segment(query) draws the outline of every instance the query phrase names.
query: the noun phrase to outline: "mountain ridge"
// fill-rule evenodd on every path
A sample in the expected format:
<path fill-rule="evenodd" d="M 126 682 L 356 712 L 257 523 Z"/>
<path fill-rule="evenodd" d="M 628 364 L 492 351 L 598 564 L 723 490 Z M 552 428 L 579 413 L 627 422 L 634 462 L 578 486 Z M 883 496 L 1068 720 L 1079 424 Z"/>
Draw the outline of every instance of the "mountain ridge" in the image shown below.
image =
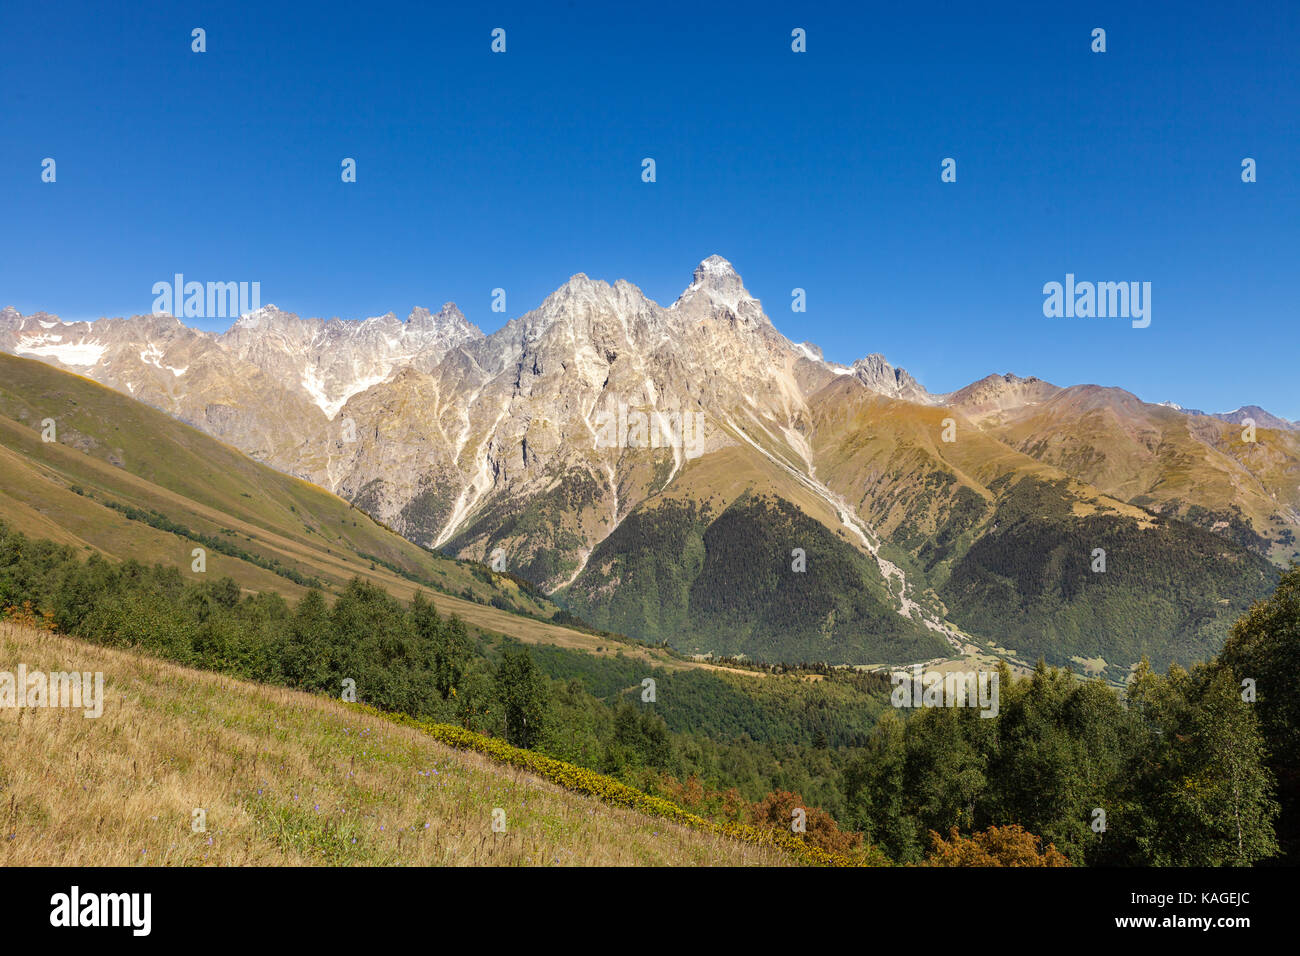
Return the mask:
<path fill-rule="evenodd" d="M 1258 409 L 1256 442 L 1234 423 L 1248 408 L 1212 418 L 1145 402 L 1119 388 L 1054 385 L 1032 376 L 989 375 L 951 393 L 935 394 L 875 352 L 846 366 L 826 361 L 815 344 L 792 342 L 777 330 L 727 259 L 712 255 L 698 265 L 686 289 L 665 308 L 624 278 L 610 283 L 577 273 L 536 306 L 486 336 L 450 302 L 436 313 L 414 308 L 404 323 L 391 313 L 362 320 L 302 319 L 268 305 L 240 318 L 224 333 L 198 332 L 167 316 L 62 324 L 43 313 L 0 312 L 0 350 L 26 355 L 90 377 L 206 431 L 261 461 L 337 493 L 420 545 L 503 566 L 550 591 L 563 590 L 601 620 L 620 599 L 587 563 L 628 518 L 681 491 L 701 503 L 728 487 L 719 515 L 742 494 L 793 504 L 866 559 L 865 573 L 891 595 L 897 613 L 960 650 L 971 638 L 947 620 L 939 589 L 977 537 L 993 530 L 974 514 L 1000 500 L 992 481 L 1061 482 L 1079 515 L 1113 513 L 1148 527 L 1154 514 L 1191 523 L 1281 565 L 1292 556 L 1300 521 L 1300 428 Z M 732 475 L 704 465 L 726 452 Z M 606 594 L 604 610 L 590 604 L 593 594 Z"/>

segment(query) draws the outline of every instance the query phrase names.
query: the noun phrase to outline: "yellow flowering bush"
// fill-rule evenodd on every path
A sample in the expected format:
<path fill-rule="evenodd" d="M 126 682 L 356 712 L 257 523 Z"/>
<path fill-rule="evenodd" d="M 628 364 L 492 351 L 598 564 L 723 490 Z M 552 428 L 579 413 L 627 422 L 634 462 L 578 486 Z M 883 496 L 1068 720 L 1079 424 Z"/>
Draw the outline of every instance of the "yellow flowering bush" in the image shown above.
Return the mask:
<path fill-rule="evenodd" d="M 718 834 L 759 846 L 774 846 L 789 852 L 805 865 L 838 866 L 885 865 L 888 861 L 878 853 L 852 857 L 818 848 L 793 835 L 774 829 L 730 822 L 718 823 L 689 812 L 671 801 L 642 792 L 608 776 L 456 726 L 417 719 L 404 714 L 385 712 L 363 704 L 351 704 L 353 708 L 420 730 L 442 743 L 463 750 L 472 751 L 537 775 L 569 790 L 589 795 L 609 803 L 699 830 Z"/>

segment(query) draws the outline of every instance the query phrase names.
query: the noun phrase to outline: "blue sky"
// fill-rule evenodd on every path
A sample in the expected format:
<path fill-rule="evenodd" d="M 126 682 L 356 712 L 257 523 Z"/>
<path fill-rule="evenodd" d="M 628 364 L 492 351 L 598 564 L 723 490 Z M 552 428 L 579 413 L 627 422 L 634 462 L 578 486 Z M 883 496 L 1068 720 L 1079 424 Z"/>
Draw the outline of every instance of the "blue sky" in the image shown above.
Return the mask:
<path fill-rule="evenodd" d="M 1300 420 L 1297 278 L 1300 274 L 1300 4 L 1130 3 L 862 5 L 750 4 L 318 4 L 134 4 L 6 3 L 0 11 L 0 219 L 0 303 L 74 319 L 149 312 L 152 284 L 182 271 L 188 279 L 261 281 L 262 301 L 301 314 L 354 318 L 455 301 L 485 332 L 532 308 L 573 273 L 632 281 L 660 303 L 671 303 L 707 254 L 727 256 L 785 335 L 818 343 L 838 362 L 880 351 L 935 391 L 951 390 L 994 371 L 1039 376 L 1063 385 L 1090 381 L 1213 411 L 1251 402 Z M 1082 280 L 1152 282 L 1152 326 L 1136 331 L 1123 319 L 1045 319 L 1042 286 L 1070 272 Z M 1258 183 L 1241 183 L 1242 157 L 1258 161 Z M 357 159 L 358 182 L 340 182 L 342 157 Z M 957 183 L 940 183 L 942 158 L 957 159 Z M 207 53 L 190 52 L 190 30 L 207 29 Z M 1092 28 L 1107 29 L 1107 53 L 1090 52 Z M 40 182 L 42 158 L 57 159 L 57 183 Z M 489 51 L 493 27 L 506 28 L 506 54 Z M 808 53 L 790 51 L 792 28 L 806 29 Z M 493 288 L 507 289 L 507 314 L 490 311 Z M 792 288 L 806 289 L 807 313 L 790 311 Z M 641 182 L 641 160 L 656 159 L 657 183 Z"/>

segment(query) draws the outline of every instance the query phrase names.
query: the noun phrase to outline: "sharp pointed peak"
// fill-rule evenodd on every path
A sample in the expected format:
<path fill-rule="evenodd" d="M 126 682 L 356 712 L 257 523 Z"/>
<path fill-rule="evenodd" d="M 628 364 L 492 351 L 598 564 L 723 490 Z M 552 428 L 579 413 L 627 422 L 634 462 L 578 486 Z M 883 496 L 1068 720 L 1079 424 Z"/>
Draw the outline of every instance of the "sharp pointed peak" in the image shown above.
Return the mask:
<path fill-rule="evenodd" d="M 698 278 L 705 275 L 739 276 L 730 261 L 718 254 L 712 254 L 701 261 L 697 267 L 694 274 Z"/>
<path fill-rule="evenodd" d="M 717 306 L 723 306 L 748 323 L 760 322 L 764 318 L 758 302 L 746 289 L 741 278 L 730 261 L 719 255 L 713 254 L 701 261 L 694 271 L 692 282 L 677 300 L 673 307 L 685 305 L 701 297 Z"/>
<path fill-rule="evenodd" d="M 720 255 L 713 254 L 701 261 L 694 271 L 690 290 L 707 289 L 748 294 L 745 290 L 740 276 L 731 262 Z"/>

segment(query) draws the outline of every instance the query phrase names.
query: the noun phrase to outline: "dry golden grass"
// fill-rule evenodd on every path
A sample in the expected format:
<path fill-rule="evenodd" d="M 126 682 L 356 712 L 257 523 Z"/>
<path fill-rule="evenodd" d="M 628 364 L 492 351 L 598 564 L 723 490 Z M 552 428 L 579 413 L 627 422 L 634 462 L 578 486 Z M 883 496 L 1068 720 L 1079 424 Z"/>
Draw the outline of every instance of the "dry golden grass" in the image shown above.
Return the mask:
<path fill-rule="evenodd" d="M 354 711 L 333 700 L 178 667 L 152 658 L 0 622 L 0 670 L 103 671 L 105 684 L 104 715 L 88 720 L 79 709 L 0 708 L 0 865 L 790 865 L 786 853 L 708 834 L 582 797 L 528 774 L 438 743 L 417 730 Z M 194 809 L 206 810 L 206 833 L 191 832 Z M 492 833 L 492 811 L 505 810 L 507 832 Z"/>

